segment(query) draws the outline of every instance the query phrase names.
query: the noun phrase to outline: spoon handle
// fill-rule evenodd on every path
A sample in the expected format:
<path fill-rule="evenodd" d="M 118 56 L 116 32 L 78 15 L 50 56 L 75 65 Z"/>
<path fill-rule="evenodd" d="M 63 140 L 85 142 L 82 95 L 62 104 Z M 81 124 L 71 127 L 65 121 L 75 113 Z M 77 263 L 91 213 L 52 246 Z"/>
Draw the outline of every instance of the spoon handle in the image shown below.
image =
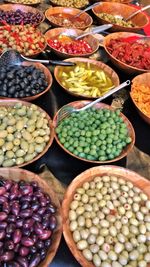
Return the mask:
<path fill-rule="evenodd" d="M 100 2 L 97 2 L 93 4 L 81 11 L 76 15 L 72 18 L 77 18 L 78 17 L 85 12 L 90 10 L 96 6 L 100 5 Z"/>
<path fill-rule="evenodd" d="M 127 21 L 141 12 L 150 8 L 150 5 L 148 5 L 140 9 L 133 13 L 124 20 Z"/>
<path fill-rule="evenodd" d="M 75 38 L 75 40 L 77 40 L 90 34 L 94 34 L 102 32 L 105 30 L 106 30 L 112 27 L 114 25 L 110 24 L 106 24 L 101 26 L 96 27 L 91 30 L 80 35 Z"/>
<path fill-rule="evenodd" d="M 130 80 L 126 80 L 128 81 L 124 82 L 118 86 L 114 88 L 105 94 L 101 97 L 90 103 L 83 107 L 84 108 L 79 109 L 81 112 L 81 110 L 85 110 L 91 107 L 97 103 L 98 103 L 103 100 L 110 96 L 114 93 L 127 86 L 130 85 Z"/>
<path fill-rule="evenodd" d="M 73 66 L 77 65 L 73 62 L 67 62 L 59 60 L 44 60 L 38 59 L 40 60 L 36 59 L 29 58 L 22 56 L 21 56 L 24 60 L 32 62 L 36 62 L 46 64 L 54 65 L 67 66 Z"/>

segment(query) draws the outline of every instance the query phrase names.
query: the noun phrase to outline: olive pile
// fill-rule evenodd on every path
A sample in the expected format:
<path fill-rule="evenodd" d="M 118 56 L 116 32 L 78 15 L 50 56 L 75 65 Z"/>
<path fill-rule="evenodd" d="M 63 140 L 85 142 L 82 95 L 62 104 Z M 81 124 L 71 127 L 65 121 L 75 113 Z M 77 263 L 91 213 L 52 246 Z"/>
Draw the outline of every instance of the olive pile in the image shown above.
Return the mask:
<path fill-rule="evenodd" d="M 57 127 L 56 132 L 58 136 L 59 141 L 63 144 L 65 148 L 75 155 L 90 160 L 97 160 L 102 161 L 114 159 L 120 155 L 122 151 L 132 140 L 128 132 L 127 126 L 120 114 L 119 110 L 115 111 L 107 109 L 101 109 L 91 108 L 84 111 L 77 112 L 72 113 L 68 118 L 63 119 Z"/>
<path fill-rule="evenodd" d="M 57 225 L 56 213 L 56 209 L 52 203 L 49 195 L 45 194 L 36 182 L 28 183 L 22 180 L 18 183 L 11 180 L 4 180 L 2 176 L 0 179 L 0 252 L 1 250 L 0 257 L 1 266 L 27 266 L 34 267 L 38 266 L 40 262 L 44 260 L 50 247 L 52 242 L 53 232 Z"/>
<path fill-rule="evenodd" d="M 25 106 L 18 102 L 16 105 L 8 107 L 0 106 L 0 166 L 6 167 L 10 167 L 15 165 L 19 165 L 25 163 L 34 159 L 37 155 L 43 151 L 46 145 L 50 138 L 50 131 L 49 122 L 46 117 L 46 113 L 40 111 L 36 105 Z"/>
<path fill-rule="evenodd" d="M 51 0 L 52 3 L 53 1 L 53 3 L 58 5 L 59 6 L 70 7 L 77 8 L 81 8 L 89 4 L 89 1 L 87 0 Z"/>
<path fill-rule="evenodd" d="M 78 250 L 80 250 L 85 258 L 97 267 L 146 267 L 150 261 L 150 201 L 145 193 L 144 193 L 130 182 L 115 176 L 105 175 L 103 176 L 98 176 L 92 179 L 88 182 L 84 182 L 81 186 L 76 189 L 72 202 L 70 203 L 69 218 L 69 225 L 72 236 Z"/>
<path fill-rule="evenodd" d="M 40 23 L 41 22 L 43 17 L 40 13 L 27 12 L 21 11 L 23 10 L 18 9 L 15 11 L 7 11 L 0 9 L 0 22 L 4 21 L 8 24 L 18 25 L 23 24 L 23 25 L 28 24 L 36 25 Z"/>
<path fill-rule="evenodd" d="M 3 97 L 18 98 L 22 98 L 36 95 L 45 90 L 48 85 L 44 72 L 41 70 L 32 65 L 30 66 L 25 66 L 21 65 L 19 66 L 5 66 L 0 69 L 0 96 Z"/>

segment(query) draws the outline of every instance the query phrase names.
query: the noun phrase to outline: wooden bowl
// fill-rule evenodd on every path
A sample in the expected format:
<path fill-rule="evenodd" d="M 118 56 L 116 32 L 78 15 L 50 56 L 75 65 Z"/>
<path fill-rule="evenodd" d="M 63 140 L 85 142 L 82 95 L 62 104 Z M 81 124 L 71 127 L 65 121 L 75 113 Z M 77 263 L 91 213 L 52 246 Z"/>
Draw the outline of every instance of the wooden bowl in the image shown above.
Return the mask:
<path fill-rule="evenodd" d="M 132 80 L 131 91 L 132 92 L 133 85 L 135 84 L 140 85 L 144 85 L 149 87 L 150 89 L 150 71 L 149 73 L 145 73 L 137 76 Z M 150 124 L 150 116 L 148 116 L 140 109 L 132 96 L 131 92 L 130 94 L 131 98 L 134 104 L 135 105 L 138 112 L 142 119 L 149 124 Z"/>
<path fill-rule="evenodd" d="M 129 4 L 133 1 L 131 0 L 107 0 L 107 3 L 108 2 L 110 2 L 117 3 L 115 2 L 125 4 Z M 99 2 L 99 0 L 91 0 L 90 2 L 94 3 L 92 2 L 96 3 L 94 2 Z M 101 0 L 103 1 L 101 2 L 105 2 L 106 0 Z"/>
<path fill-rule="evenodd" d="M 45 50 L 45 49 L 47 45 L 46 40 L 44 36 L 38 28 L 35 28 L 35 31 L 38 31 L 41 35 L 41 37 L 43 37 L 45 42 L 43 47 L 41 50 L 41 48 L 32 54 L 31 55 L 25 54 L 22 53 L 23 56 L 31 57 L 35 57 Z M 7 50 L 6 47 L 5 49 L 1 50 L 3 49 L 0 49 L 0 54 L 1 54 L 5 51 L 3 50 Z M 0 30 L 4 30 L 4 26 L 0 26 Z M 16 27 L 17 30 L 17 26 L 19 25 L 10 25 Z M 7 48 L 10 49 L 12 49 L 12 47 Z"/>
<path fill-rule="evenodd" d="M 43 151 L 40 153 L 34 158 L 32 160 L 19 165 L 16 165 L 16 167 L 22 167 L 30 164 L 42 157 L 48 150 L 52 144 L 54 137 L 54 130 L 51 118 L 50 117 L 43 109 L 38 106 L 39 111 L 44 112 L 46 116 L 47 121 L 48 119 L 50 130 L 50 136 L 49 140 L 46 145 Z M 32 104 L 32 103 L 24 101 L 13 99 L 8 100 L 0 99 L 0 107 L 7 107 L 11 106 L 11 107 L 18 103 L 21 103 L 26 106 L 31 106 Z"/>
<path fill-rule="evenodd" d="M 82 9 L 86 8 L 89 3 L 89 1 L 87 0 L 87 3 L 83 5 L 82 5 L 79 7 L 75 7 L 70 4 L 70 7 L 68 4 L 67 8 L 75 8 Z M 59 6 L 64 7 L 66 7 L 66 5 L 62 3 L 63 4 L 58 4 L 53 1 L 54 0 L 49 0 L 50 4 L 55 7 L 61 7 Z"/>
<path fill-rule="evenodd" d="M 67 18 L 67 15 L 69 15 L 68 18 L 70 18 L 74 16 L 80 12 L 80 10 L 75 8 L 59 7 L 52 7 L 48 9 L 47 9 L 45 13 L 46 18 L 48 19 L 51 24 L 55 27 L 63 27 L 70 28 L 65 25 L 63 25 L 60 23 L 56 23 L 52 22 L 50 16 L 58 14 L 62 16 L 61 17 Z M 91 26 L 93 22 L 93 20 L 91 16 L 88 13 L 84 12 L 80 17 L 80 18 L 83 22 L 84 20 L 85 26 L 75 27 L 73 26 L 75 28 L 81 29 L 83 30 Z M 72 25 L 74 24 L 74 21 L 72 21 Z"/>
<path fill-rule="evenodd" d="M 126 18 L 137 10 L 138 9 L 132 6 L 114 2 L 101 2 L 100 5 L 97 6 L 92 9 L 93 12 L 100 24 L 103 24 L 112 23 L 97 16 L 99 15 L 96 14 L 101 13 L 105 13 L 113 15 L 120 15 L 124 18 Z M 123 31 L 127 32 L 127 31 L 131 32 L 135 32 L 142 31 L 140 30 L 149 24 L 149 19 L 147 15 L 145 13 L 141 12 L 137 15 L 135 16 L 130 20 L 137 26 L 133 27 L 128 27 L 120 26 L 114 23 L 112 28 L 110 28 L 110 31 L 119 31 L 123 32 Z"/>
<path fill-rule="evenodd" d="M 58 36 L 62 34 L 60 33 L 65 33 L 69 35 L 75 35 L 75 36 L 83 33 L 84 31 L 78 29 L 68 28 L 70 29 L 62 28 L 55 28 L 50 30 L 45 33 L 45 37 L 47 42 L 47 44 L 56 55 L 61 58 L 68 59 L 66 58 L 77 57 L 88 57 L 95 53 L 98 49 L 99 47 L 99 43 L 98 39 L 95 38 L 91 35 L 89 35 L 83 38 L 91 47 L 93 51 L 91 53 L 81 54 L 72 54 L 61 52 L 55 49 L 48 44 L 48 39 L 52 39 L 57 37 Z"/>
<path fill-rule="evenodd" d="M 51 187 L 49 187 L 47 183 L 41 177 L 36 174 L 33 173 L 26 170 L 21 169 L 17 168 L 0 168 L 0 172 L 2 177 L 3 177 L 7 180 L 8 179 L 10 179 L 14 181 L 19 182 L 20 180 L 24 180 L 25 182 L 29 182 L 29 183 L 34 181 L 38 183 L 39 187 L 43 189 L 44 193 L 48 194 L 50 196 L 52 203 L 53 204 L 54 204 L 57 209 L 56 214 L 56 216 L 58 224 L 56 228 L 53 233 L 52 239 L 52 243 L 47 253 L 47 255 L 45 259 L 37 266 L 40 267 L 48 267 L 51 262 L 53 259 L 56 253 L 61 239 L 62 231 L 62 213 L 59 201 L 57 196 L 54 192 Z"/>
<path fill-rule="evenodd" d="M 103 41 L 103 45 L 107 53 L 110 58 L 110 59 L 115 66 L 119 69 L 129 74 L 137 74 L 147 72 L 149 72 L 150 70 L 140 69 L 127 64 L 117 59 L 113 56 L 112 56 L 110 52 L 108 51 L 107 46 L 112 39 L 124 38 L 132 36 L 139 36 L 137 37 L 143 36 L 143 35 L 135 33 L 123 32 L 120 32 L 116 33 L 112 33 L 106 36 Z M 146 40 L 144 41 L 150 44 L 150 41 Z"/>
<path fill-rule="evenodd" d="M 100 166 L 91 168 L 85 171 L 80 174 L 74 179 L 73 180 L 67 189 L 66 193 L 65 194 L 62 206 L 63 218 L 63 234 L 67 244 L 73 255 L 76 259 L 81 265 L 82 266 L 91 267 L 95 267 L 95 265 L 85 259 L 81 251 L 77 249 L 76 243 L 74 241 L 72 235 L 72 233 L 69 228 L 69 217 L 68 215 L 70 207 L 70 204 L 73 199 L 73 196 L 76 191 L 77 188 L 81 187 L 84 182 L 88 182 L 94 179 L 96 176 L 111 175 L 115 176 L 120 177 L 125 180 L 132 182 L 133 184 L 141 189 L 150 199 L 150 181 L 149 181 L 138 174 L 134 172 L 124 168 L 115 166 L 111 166 L 107 165 L 109 166 Z M 149 263 L 147 267 L 150 267 Z"/>
<path fill-rule="evenodd" d="M 135 141 L 135 133 L 131 123 L 130 122 L 125 115 L 121 113 L 120 115 L 126 124 L 128 131 L 129 136 L 131 137 L 132 141 L 130 144 L 125 147 L 119 156 L 111 160 L 101 161 L 90 160 L 83 158 L 79 157 L 72 153 L 62 145 L 57 136 L 56 131 L 55 132 L 55 138 L 59 146 L 66 152 L 72 156 L 80 160 L 87 162 L 101 164 L 110 163 L 115 162 L 120 160 L 128 154 L 132 149 L 134 145 Z M 86 105 L 92 101 L 85 100 L 81 100 L 79 101 L 75 101 L 70 103 L 64 106 L 71 106 L 75 108 L 80 108 Z M 110 106 L 103 103 L 97 103 L 94 107 L 98 109 L 102 109 L 103 108 L 110 110 L 115 110 Z M 61 109 L 54 115 L 53 122 L 54 130 L 57 126 L 57 118 L 58 114 Z"/>
<path fill-rule="evenodd" d="M 45 16 L 42 11 L 39 10 L 35 8 L 28 6 L 26 6 L 18 4 L 2 4 L 1 6 L 0 4 L 0 9 L 6 12 L 7 11 L 12 11 L 14 12 L 19 9 L 20 10 L 26 13 L 30 12 L 36 14 L 40 13 L 42 17 L 41 21 L 38 23 L 34 24 L 34 26 L 36 26 L 43 22 L 45 20 Z M 9 24 L 8 22 L 7 24 Z M 3 25 L 2 23 L 1 25 Z"/>
<path fill-rule="evenodd" d="M 27 5 L 36 6 L 41 3 L 41 0 L 4 0 L 4 1 L 9 3 L 20 4 Z"/>
<path fill-rule="evenodd" d="M 53 79 L 51 74 L 48 68 L 43 65 L 44 64 L 39 63 L 29 62 L 26 61 L 21 64 L 21 65 L 26 66 L 30 66 L 32 65 L 36 67 L 36 68 L 42 70 L 46 78 L 46 80 L 48 84 L 48 86 L 41 92 L 35 95 L 21 98 L 18 98 L 18 99 L 26 101 L 32 101 L 38 98 L 44 94 L 49 91 L 52 85 Z M 1 97 L 0 95 L 0 99 L 6 99 L 6 100 L 10 99 L 14 99 L 15 98 Z"/>
<path fill-rule="evenodd" d="M 71 59 L 67 59 L 64 61 L 69 61 L 77 63 L 78 62 L 83 62 L 92 64 L 92 65 L 97 67 L 98 70 L 102 70 L 110 77 L 112 81 L 116 88 L 120 83 L 119 78 L 116 72 L 111 68 L 107 65 L 100 61 L 98 61 L 86 58 L 69 58 Z M 54 70 L 54 74 L 55 78 L 61 87 L 68 93 L 74 96 L 80 96 L 86 98 L 93 98 L 95 97 L 88 96 L 82 95 L 84 94 L 79 94 L 71 92 L 70 90 L 62 85 L 61 78 L 60 80 L 59 74 L 60 70 L 65 69 L 61 66 L 56 66 Z"/>

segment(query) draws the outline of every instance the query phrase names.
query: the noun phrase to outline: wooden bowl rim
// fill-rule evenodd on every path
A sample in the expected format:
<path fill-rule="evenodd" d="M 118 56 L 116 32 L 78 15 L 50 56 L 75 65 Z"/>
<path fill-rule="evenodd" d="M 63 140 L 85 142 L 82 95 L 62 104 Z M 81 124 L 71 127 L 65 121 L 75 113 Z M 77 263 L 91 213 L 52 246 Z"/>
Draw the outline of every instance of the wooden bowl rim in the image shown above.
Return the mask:
<path fill-rule="evenodd" d="M 11 11 L 16 11 L 16 9 L 24 9 L 23 11 L 27 13 L 28 11 L 37 14 L 35 13 L 40 13 L 42 16 L 42 18 L 40 22 L 35 24 L 35 26 L 39 25 L 41 23 L 45 20 L 45 16 L 43 12 L 40 10 L 34 7 L 29 6 L 22 4 L 17 3 L 15 4 L 8 3 L 6 4 L 2 4 L 0 5 L 0 9 L 4 10 L 5 12 L 5 9 L 7 6 L 9 11 L 13 10 Z M 9 25 L 13 25 L 8 23 L 7 23 Z"/>
<path fill-rule="evenodd" d="M 118 75 L 110 66 L 106 64 L 101 61 L 99 61 L 92 59 L 86 58 L 76 57 L 74 58 L 65 59 L 64 61 L 81 62 L 89 63 L 88 62 L 95 66 L 99 67 L 100 64 L 102 67 L 101 69 L 103 70 L 104 67 L 108 67 L 106 68 L 109 69 L 116 77 L 117 85 L 116 85 L 117 87 L 120 83 L 120 80 Z M 95 99 L 100 97 L 94 97 L 86 96 L 82 94 L 77 94 L 70 91 L 66 88 L 67 87 L 62 86 L 62 84 L 58 78 L 58 73 L 59 69 L 63 66 L 56 66 L 54 70 L 54 76 L 56 80 L 61 87 L 62 88 L 68 93 L 71 95 L 75 96 L 76 97 L 84 97 L 86 99 Z M 107 72 L 108 71 L 104 72 L 107 73 Z"/>
<path fill-rule="evenodd" d="M 111 58 L 116 61 L 117 61 L 117 65 L 119 63 L 123 65 L 127 69 L 135 71 L 139 71 L 147 73 L 148 72 L 150 72 L 150 70 L 147 70 L 134 67 L 123 62 L 119 60 L 115 57 L 111 55 L 111 54 L 108 50 L 106 46 L 107 39 L 109 39 L 111 38 L 109 37 L 113 37 L 110 39 L 117 39 L 118 38 L 119 38 L 120 33 L 122 36 L 122 38 L 124 33 L 126 38 L 126 35 L 130 36 L 134 35 L 132 36 L 144 36 L 144 35 L 136 33 L 130 32 L 113 32 L 115 33 L 111 33 L 104 37 L 103 42 L 103 44 L 102 44 L 104 48 L 109 56 Z M 117 38 L 112 38 L 114 37 L 115 37 Z"/>
<path fill-rule="evenodd" d="M 98 50 L 99 46 L 99 40 L 97 39 L 92 35 L 88 35 L 88 36 L 91 40 L 95 41 L 97 47 L 90 53 L 82 54 L 71 54 L 64 52 L 62 52 L 50 46 L 47 40 L 48 40 L 48 36 L 47 35 L 51 32 L 58 30 L 61 30 L 61 32 L 65 32 L 69 30 L 73 30 L 79 32 L 80 30 L 80 33 L 84 33 L 84 31 L 79 29 L 73 28 L 68 28 L 58 27 L 60 28 L 56 28 L 48 30 L 44 35 L 46 40 L 47 46 L 51 48 L 55 53 L 59 53 L 60 55 L 61 56 L 70 57 L 68 58 L 73 57 L 86 57 L 90 56 L 96 52 Z"/>
<path fill-rule="evenodd" d="M 131 131 L 132 133 L 132 142 L 125 147 L 120 155 L 117 157 L 111 160 L 100 161 L 94 160 L 90 160 L 83 158 L 80 157 L 74 154 L 64 147 L 61 143 L 58 138 L 55 130 L 56 126 L 56 124 L 57 116 L 62 107 L 56 112 L 56 113 L 53 118 L 54 136 L 55 139 L 59 146 L 66 152 L 71 156 L 72 156 L 80 160 L 87 162 L 99 164 L 103 164 L 115 162 L 120 160 L 126 156 L 132 149 L 134 145 L 135 141 L 135 134 L 134 129 L 131 123 L 126 116 L 122 113 L 120 113 L 121 116 L 126 124 L 128 131 Z M 81 103 L 84 107 L 84 105 L 89 103 L 93 101 L 87 100 L 76 100 L 78 101 L 71 102 L 63 106 L 72 106 Z M 98 103 L 94 106 L 99 107 L 106 108 L 110 110 L 116 110 L 110 106 L 102 102 L 99 103 Z M 126 148 L 126 151 L 123 151 L 125 150 Z"/>
<path fill-rule="evenodd" d="M 139 26 L 131 27 L 123 26 L 113 23 L 113 26 L 117 26 L 119 28 L 123 30 L 130 29 L 131 29 L 131 33 L 133 29 L 134 30 L 142 30 L 140 29 L 146 27 L 149 23 L 149 19 L 148 15 L 143 12 L 140 12 L 140 14 L 144 14 L 143 15 L 146 19 L 148 21 L 144 24 L 142 25 L 144 26 Z M 135 9 L 135 11 L 137 10 L 138 12 L 138 7 L 137 9 L 135 5 L 135 7 L 133 6 L 128 5 L 128 7 L 126 7 L 127 5 L 123 3 L 115 2 L 109 2 L 110 7 L 111 6 L 116 5 L 119 7 L 120 5 L 120 8 L 124 6 L 125 7 L 129 9 Z M 100 2 L 100 5 L 93 8 L 92 11 L 96 17 L 101 19 L 100 16 L 99 18 L 95 10 L 97 8 L 100 6 L 100 7 L 102 6 L 106 6 L 104 5 L 109 3 L 105 1 L 101 1 L 103 2 Z M 107 20 L 103 19 L 102 20 L 107 23 L 111 23 Z"/>
<path fill-rule="evenodd" d="M 22 164 L 12 166 L 14 169 L 14 167 L 18 167 L 18 168 L 26 166 L 32 163 L 42 157 L 48 150 L 51 146 L 53 142 L 54 138 L 54 133 L 53 122 L 51 118 L 47 112 L 43 109 L 37 105 L 34 104 L 38 109 L 45 113 L 48 121 L 48 123 L 50 130 L 50 136 L 49 140 L 46 145 L 43 151 L 36 156 L 36 157 L 29 161 Z M 31 103 L 26 101 L 15 99 L 7 99 L 9 100 L 4 99 L 0 99 L 0 107 L 3 106 L 14 106 L 12 105 L 14 102 L 14 105 L 18 103 L 22 103 L 23 105 L 30 106 L 33 104 Z"/>
<path fill-rule="evenodd" d="M 42 64 L 41 63 L 33 62 L 25 61 L 20 65 L 34 65 L 36 68 L 44 70 L 44 75 L 45 73 L 48 77 L 49 75 L 50 82 L 46 88 L 41 92 L 33 96 L 31 96 L 20 98 L 14 98 L 4 97 L 0 96 L 0 99 L 12 100 L 15 99 L 26 101 L 30 101 L 29 102 L 38 98 L 44 94 L 49 91 L 52 85 L 53 81 L 52 75 L 49 69 Z"/>
<path fill-rule="evenodd" d="M 120 177 L 125 180 L 131 181 L 134 185 L 137 185 L 138 181 L 141 181 L 145 183 L 145 185 L 146 185 L 150 186 L 150 181 L 133 171 L 119 166 L 111 165 L 101 165 L 103 166 L 98 166 L 90 168 L 84 171 L 75 177 L 70 184 L 67 189 L 65 193 L 64 198 L 62 205 L 63 225 L 63 235 L 68 246 L 68 247 L 73 255 L 76 259 L 81 265 L 82 266 L 90 267 L 94 267 L 95 265 L 85 259 L 81 251 L 77 249 L 76 243 L 74 241 L 71 234 L 71 238 L 70 239 L 70 234 L 71 232 L 69 228 L 69 216 L 68 218 L 69 205 L 73 196 L 75 190 L 79 187 L 86 181 L 91 181 L 94 177 L 98 176 L 107 175 L 114 175 L 118 177 Z M 135 182 L 133 182 L 133 179 L 129 179 L 130 176 L 135 178 Z M 141 185 L 137 187 L 140 187 L 142 190 Z"/>
<path fill-rule="evenodd" d="M 39 185 L 39 183 L 40 182 L 42 183 L 42 188 L 45 193 L 45 189 L 46 187 L 48 192 L 48 194 L 54 198 L 55 198 L 55 204 L 53 199 L 51 203 L 55 205 L 57 209 L 56 216 L 58 224 L 53 234 L 53 239 L 54 239 L 48 251 L 46 258 L 38 265 L 39 267 L 45 263 L 45 261 L 49 261 L 48 265 L 49 264 L 50 264 L 54 257 L 58 249 L 58 245 L 59 246 L 62 234 L 62 210 L 58 197 L 56 193 L 53 189 L 52 187 L 48 186 L 47 182 L 39 176 L 39 175 L 27 170 L 14 167 L 8 168 L 10 167 L 1 167 L 0 170 L 0 172 L 6 181 L 8 178 L 5 177 L 5 174 L 7 177 L 7 172 L 10 173 L 12 173 L 20 175 L 20 180 L 22 179 L 26 181 L 26 177 L 24 176 L 32 177 L 36 180 Z M 10 180 L 15 180 L 14 178 L 10 177 Z M 44 266 L 48 266 L 46 263 Z M 19 177 L 17 180 L 19 181 Z M 45 187 L 44 190 L 43 187 L 44 187 Z M 40 186 L 41 188 L 41 185 L 38 186 Z M 23 179 L 22 177 L 23 175 Z"/>

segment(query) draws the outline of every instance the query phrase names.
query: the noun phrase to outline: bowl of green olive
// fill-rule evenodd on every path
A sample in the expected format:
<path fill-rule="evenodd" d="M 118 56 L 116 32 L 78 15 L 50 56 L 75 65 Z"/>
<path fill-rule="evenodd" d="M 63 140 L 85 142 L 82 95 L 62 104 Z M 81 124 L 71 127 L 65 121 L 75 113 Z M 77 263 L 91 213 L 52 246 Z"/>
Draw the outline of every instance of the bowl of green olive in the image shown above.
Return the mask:
<path fill-rule="evenodd" d="M 61 108 L 55 115 L 53 121 L 53 125 L 55 129 L 55 138 L 57 142 L 61 147 L 65 151 L 72 156 L 80 160 L 88 162 L 101 164 L 113 162 L 117 161 L 121 159 L 126 156 L 133 147 L 135 140 L 135 135 L 134 130 L 131 124 L 127 118 L 118 110 L 113 109 L 112 107 L 103 103 L 98 103 L 93 107 L 86 110 L 77 112 L 73 112 L 67 117 L 58 122 L 59 114 L 60 116 Z M 80 108 L 91 102 L 87 100 L 82 101 L 76 101 L 68 104 L 63 107 Z"/>
<path fill-rule="evenodd" d="M 39 107 L 31 103 L 23 101 L 10 99 L 12 100 L 0 100 L 0 167 L 11 167 L 15 166 L 20 167 L 25 166 L 37 160 L 45 154 L 50 147 L 53 141 L 54 137 L 54 132 L 51 119 L 45 111 Z"/>
<path fill-rule="evenodd" d="M 133 13 L 137 11 L 137 8 L 132 6 L 120 3 L 108 2 L 102 2 L 97 6 L 92 9 L 92 10 L 97 19 L 97 21 L 101 24 L 113 23 L 113 27 L 109 30 L 114 32 L 118 31 L 133 32 L 138 32 L 142 29 L 149 24 L 149 19 L 147 15 L 145 13 L 141 12 L 132 18 L 131 20 L 125 21 L 125 19 Z"/>
<path fill-rule="evenodd" d="M 73 255 L 82 266 L 91 267 L 138 267 L 150 267 L 150 182 L 138 174 L 127 169 L 116 166 L 106 165 L 108 166 L 100 166 L 91 168 L 78 175 L 70 184 L 65 194 L 62 206 L 63 218 L 63 233 L 67 244 Z"/>

